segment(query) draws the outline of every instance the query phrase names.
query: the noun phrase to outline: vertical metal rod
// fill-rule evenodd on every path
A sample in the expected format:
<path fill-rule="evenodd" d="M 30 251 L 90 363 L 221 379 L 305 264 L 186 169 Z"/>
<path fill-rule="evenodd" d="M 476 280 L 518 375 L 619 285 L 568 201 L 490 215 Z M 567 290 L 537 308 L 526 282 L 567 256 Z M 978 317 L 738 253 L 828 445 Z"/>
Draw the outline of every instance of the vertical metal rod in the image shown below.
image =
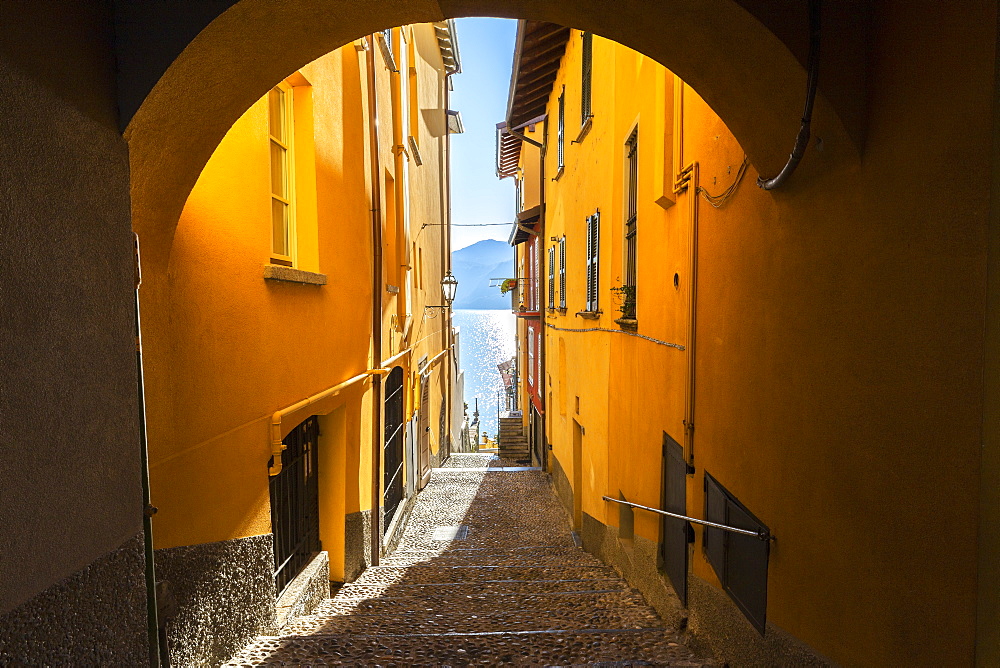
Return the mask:
<path fill-rule="evenodd" d="M 371 236 L 373 256 L 372 281 L 372 366 L 382 359 L 382 250 L 380 166 L 379 153 L 377 95 L 375 80 L 375 34 L 370 34 L 366 61 L 368 72 L 367 82 L 368 96 L 370 157 L 371 177 Z M 381 375 L 375 374 L 372 380 L 371 469 L 371 512 L 370 523 L 371 531 L 370 562 L 373 567 L 379 565 L 381 541 L 380 495 L 381 421 Z"/>
<path fill-rule="evenodd" d="M 161 665 L 161 652 L 159 632 L 153 540 L 152 535 L 152 515 L 155 510 L 151 504 L 150 479 L 149 474 L 142 356 L 139 288 L 141 281 L 139 245 L 138 235 L 134 235 L 135 288 L 134 295 L 134 321 L 138 432 L 140 453 L 143 529 L 147 610 L 147 623 L 148 649 L 150 666 L 157 668 Z"/>

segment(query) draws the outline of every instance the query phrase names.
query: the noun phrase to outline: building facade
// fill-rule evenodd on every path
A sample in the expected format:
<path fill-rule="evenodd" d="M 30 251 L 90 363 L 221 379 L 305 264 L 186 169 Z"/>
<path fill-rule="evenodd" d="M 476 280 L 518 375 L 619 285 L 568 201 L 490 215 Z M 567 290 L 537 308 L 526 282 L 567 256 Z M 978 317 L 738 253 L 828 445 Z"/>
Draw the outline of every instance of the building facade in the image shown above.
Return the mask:
<path fill-rule="evenodd" d="M 522 296 L 517 306 L 524 430 L 535 441 L 536 463 L 546 467 L 584 547 L 623 571 L 667 619 L 703 638 L 723 661 L 880 664 L 909 651 L 894 640 L 927 610 L 924 596 L 897 598 L 889 610 L 878 601 L 925 579 L 931 564 L 951 576 L 951 600 L 937 620 L 957 633 L 967 628 L 975 580 L 970 564 L 958 568 L 951 556 L 974 549 L 975 522 L 956 522 L 939 541 L 886 528 L 886 520 L 915 527 L 927 502 L 953 517 L 972 511 L 967 495 L 924 486 L 926 460 L 914 461 L 908 445 L 872 434 L 834 434 L 823 427 L 833 415 L 801 404 L 801 391 L 818 397 L 858 392 L 855 381 L 829 369 L 799 375 L 792 368 L 817 362 L 796 331 L 768 330 L 778 297 L 811 282 L 843 280 L 842 270 L 798 262 L 776 250 L 775 238 L 792 233 L 781 218 L 786 200 L 754 186 L 756 175 L 734 134 L 693 89 L 651 58 L 597 35 L 538 22 L 520 22 L 506 120 L 498 126 L 498 176 L 515 178 L 518 216 L 511 233 Z M 874 461 L 921 502 L 887 501 L 882 486 L 869 479 Z M 825 307 L 804 297 L 797 307 L 819 323 L 831 316 Z M 628 503 L 729 526 L 733 532 L 665 516 Z M 765 293 L 752 288 L 777 271 L 788 281 L 786 292 L 773 284 Z M 885 414 L 881 431 L 901 417 Z M 877 547 L 866 542 L 873 535 L 883 536 Z"/>
<path fill-rule="evenodd" d="M 328 594 L 330 582 L 352 581 L 377 555 L 391 545 L 416 493 L 451 450 L 451 387 L 455 380 L 450 314 L 441 297 L 441 282 L 448 269 L 448 85 L 459 64 L 453 23 L 410 25 L 381 32 L 327 54 L 280 81 L 232 126 L 201 174 L 170 237 L 140 238 L 143 259 L 142 308 L 151 502 L 158 510 L 152 520 L 157 578 L 177 605 L 162 621 L 175 666 L 223 661 L 253 636 L 275 630 L 289 614 L 304 612 Z M 372 338 L 373 310 L 381 337 Z M 381 278 L 373 296 L 373 271 Z M 373 208 L 380 227 L 373 236 Z"/>

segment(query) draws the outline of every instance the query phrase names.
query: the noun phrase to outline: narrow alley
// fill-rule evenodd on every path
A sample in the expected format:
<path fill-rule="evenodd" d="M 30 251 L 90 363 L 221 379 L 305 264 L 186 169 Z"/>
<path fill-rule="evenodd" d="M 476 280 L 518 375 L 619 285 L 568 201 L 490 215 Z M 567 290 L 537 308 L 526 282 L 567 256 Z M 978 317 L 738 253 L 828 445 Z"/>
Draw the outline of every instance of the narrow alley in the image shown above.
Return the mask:
<path fill-rule="evenodd" d="M 345 585 L 312 614 L 298 618 L 283 629 L 280 636 L 262 636 L 231 660 L 228 666 L 322 665 L 339 663 L 453 665 L 512 663 L 555 665 L 606 662 L 622 665 L 714 666 L 688 649 L 678 635 L 667 629 L 644 599 L 610 568 L 576 546 L 565 513 L 551 491 L 545 473 L 484 453 L 452 455 L 443 468 L 434 469 L 429 486 L 419 495 L 398 548 L 377 567 L 370 567 L 357 581 Z"/>

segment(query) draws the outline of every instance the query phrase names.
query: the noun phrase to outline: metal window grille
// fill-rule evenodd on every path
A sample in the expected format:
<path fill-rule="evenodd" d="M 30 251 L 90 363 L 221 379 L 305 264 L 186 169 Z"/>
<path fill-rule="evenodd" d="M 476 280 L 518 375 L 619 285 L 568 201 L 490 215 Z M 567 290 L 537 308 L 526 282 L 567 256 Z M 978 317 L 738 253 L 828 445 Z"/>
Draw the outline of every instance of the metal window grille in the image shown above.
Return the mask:
<path fill-rule="evenodd" d="M 276 589 L 280 593 L 320 550 L 319 531 L 318 453 L 319 426 L 317 416 L 312 416 L 298 425 L 282 440 L 286 447 L 281 453 L 282 469 L 281 473 L 270 478 L 269 485 L 274 548 Z"/>
<path fill-rule="evenodd" d="M 565 90 L 558 99 L 558 117 L 557 140 L 557 147 L 558 167 L 561 171 L 565 164 L 564 148 L 565 150 Z"/>
<path fill-rule="evenodd" d="M 581 98 L 581 124 L 585 123 L 593 115 L 592 110 L 592 48 L 593 34 L 585 31 L 582 35 L 582 75 Z"/>
<path fill-rule="evenodd" d="M 598 309 L 599 250 L 599 211 L 587 218 L 587 253 L 586 276 L 586 310 L 595 313 Z"/>
<path fill-rule="evenodd" d="M 766 627 L 767 581 L 770 541 L 713 528 L 707 526 L 704 531 L 704 551 L 726 592 L 755 628 L 763 635 Z M 761 522 L 727 490 L 706 471 L 704 479 L 705 501 L 705 520 L 752 531 L 769 533 L 768 527 Z"/>
<path fill-rule="evenodd" d="M 403 434 L 403 404 L 404 396 L 402 367 L 396 366 L 386 378 L 384 406 L 384 449 L 383 453 L 384 467 L 383 494 L 384 526 L 389 526 L 403 498 L 404 485 L 403 472 L 404 445 Z"/>
<path fill-rule="evenodd" d="M 625 227 L 626 253 L 625 264 L 625 277 L 623 285 L 625 289 L 622 310 L 623 318 L 636 319 L 636 291 L 637 237 L 637 200 L 638 176 L 637 172 L 638 164 L 638 128 L 635 128 L 626 142 L 627 182 L 627 205 Z"/>
<path fill-rule="evenodd" d="M 549 248 L 548 255 L 548 309 L 555 309 L 555 246 Z"/>
<path fill-rule="evenodd" d="M 560 294 L 559 304 L 560 308 L 566 309 L 566 239 L 565 235 L 559 240 L 559 296 Z"/>

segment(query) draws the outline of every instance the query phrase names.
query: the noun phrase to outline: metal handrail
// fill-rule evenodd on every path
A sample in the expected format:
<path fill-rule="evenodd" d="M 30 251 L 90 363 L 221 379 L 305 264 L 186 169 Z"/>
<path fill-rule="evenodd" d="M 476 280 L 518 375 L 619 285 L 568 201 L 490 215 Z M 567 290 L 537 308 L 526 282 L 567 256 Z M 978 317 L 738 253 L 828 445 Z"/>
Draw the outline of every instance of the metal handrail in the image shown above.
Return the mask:
<path fill-rule="evenodd" d="M 756 537 L 765 541 L 771 539 L 771 534 L 767 531 L 758 531 L 743 529 L 685 516 L 646 506 L 606 496 L 602 496 L 603 500 L 617 503 L 641 509 L 666 516 L 735 533 Z"/>

